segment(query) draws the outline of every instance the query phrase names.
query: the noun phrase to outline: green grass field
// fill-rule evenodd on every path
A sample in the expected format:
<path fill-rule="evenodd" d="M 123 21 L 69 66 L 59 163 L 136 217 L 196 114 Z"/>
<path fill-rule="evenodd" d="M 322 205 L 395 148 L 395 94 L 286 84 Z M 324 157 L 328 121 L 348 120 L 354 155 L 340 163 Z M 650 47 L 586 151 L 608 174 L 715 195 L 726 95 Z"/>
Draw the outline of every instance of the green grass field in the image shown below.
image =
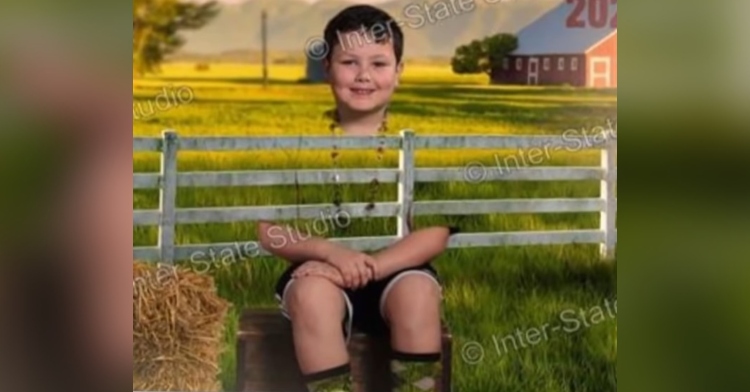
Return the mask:
<path fill-rule="evenodd" d="M 596 246 L 571 245 L 451 250 L 440 257 L 435 264 L 445 282 L 445 313 L 455 338 L 454 367 L 454 390 L 459 392 L 516 391 L 556 392 L 563 391 L 616 391 L 617 326 L 616 315 L 617 280 L 616 263 L 601 263 Z M 329 132 L 321 114 L 333 105 L 326 86 L 295 84 L 303 74 L 302 67 L 273 67 L 270 74 L 274 82 L 266 91 L 257 83 L 260 66 L 236 65 L 214 66 L 208 73 L 196 73 L 189 64 L 166 66 L 163 76 L 134 81 L 134 136 L 159 136 L 164 129 L 173 129 L 183 136 L 220 135 L 325 135 Z M 448 68 L 409 67 L 392 105 L 390 133 L 409 128 L 420 134 L 476 134 L 557 135 L 574 130 L 581 135 L 612 120 L 616 127 L 617 91 L 489 86 L 481 76 L 453 76 Z M 234 328 L 239 310 L 248 307 L 274 307 L 273 284 L 285 266 L 280 260 L 256 259 L 233 263 L 219 263 L 210 272 L 216 279 L 222 296 L 234 303 L 221 375 L 225 391 L 234 390 Z M 599 182 L 509 182 L 478 184 L 459 183 L 421 184 L 416 188 L 416 200 L 599 197 Z M 315 186 L 302 187 L 298 195 L 294 188 L 278 186 L 223 189 L 180 189 L 177 207 L 249 206 L 331 202 L 331 190 Z M 331 168 L 329 152 L 284 152 L 180 154 L 179 171 L 276 169 L 285 168 Z M 416 222 L 419 227 L 436 224 L 457 224 L 466 232 L 584 229 L 598 228 L 598 214 L 559 214 L 420 217 Z M 253 223 L 178 226 L 177 243 L 247 242 L 255 239 Z M 462 166 L 472 161 L 483 161 L 490 168 L 497 159 L 518 153 L 513 151 L 419 152 L 418 167 Z M 343 236 L 395 234 L 395 219 L 356 220 Z M 559 152 L 544 160 L 543 166 L 574 165 L 599 166 L 599 157 L 595 152 Z M 346 167 L 379 167 L 373 151 L 342 155 Z M 158 171 L 159 162 L 155 154 L 134 154 L 134 172 Z M 158 208 L 157 191 L 134 191 L 134 209 Z M 134 228 L 134 246 L 155 245 L 156 228 Z M 366 202 L 367 187 L 345 187 L 345 202 Z M 159 94 L 179 96 L 185 99 L 150 110 Z M 396 200 L 396 186 L 383 186 L 378 200 Z M 397 167 L 397 155 L 391 151 L 382 167 Z"/>

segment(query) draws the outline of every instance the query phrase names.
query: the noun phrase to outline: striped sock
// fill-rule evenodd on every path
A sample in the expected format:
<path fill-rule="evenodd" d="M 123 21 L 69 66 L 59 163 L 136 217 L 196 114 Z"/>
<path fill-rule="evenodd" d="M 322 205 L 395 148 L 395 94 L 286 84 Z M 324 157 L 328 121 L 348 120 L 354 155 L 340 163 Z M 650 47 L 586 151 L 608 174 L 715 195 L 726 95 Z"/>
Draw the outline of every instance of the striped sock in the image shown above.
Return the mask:
<path fill-rule="evenodd" d="M 351 367 L 350 363 L 341 366 L 330 369 L 305 376 L 305 379 L 309 392 L 352 392 Z"/>
<path fill-rule="evenodd" d="M 427 354 L 411 354 L 400 352 L 394 352 L 391 363 L 391 369 L 394 376 L 394 392 L 432 392 L 438 390 L 438 381 L 440 373 L 441 357 L 441 353 Z"/>

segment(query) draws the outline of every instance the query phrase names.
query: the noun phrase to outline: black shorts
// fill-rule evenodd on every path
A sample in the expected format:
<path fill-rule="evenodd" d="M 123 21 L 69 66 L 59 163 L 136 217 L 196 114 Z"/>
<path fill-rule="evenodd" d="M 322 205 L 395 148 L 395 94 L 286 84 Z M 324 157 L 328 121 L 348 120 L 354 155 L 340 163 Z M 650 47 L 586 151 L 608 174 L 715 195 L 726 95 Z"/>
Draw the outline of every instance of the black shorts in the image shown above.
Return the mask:
<path fill-rule="evenodd" d="M 372 336 L 385 336 L 390 332 L 383 312 L 386 297 L 392 286 L 401 278 L 410 274 L 425 274 L 436 282 L 442 292 L 442 283 L 437 272 L 431 264 L 428 263 L 422 266 L 402 270 L 376 282 L 372 282 L 358 290 L 342 289 L 346 303 L 347 308 L 343 327 L 348 341 L 354 331 L 365 333 Z M 293 281 L 292 273 L 303 264 L 298 264 L 288 268 L 277 281 L 275 292 L 278 303 L 285 317 L 290 318 L 284 306 L 284 296 L 288 288 Z"/>

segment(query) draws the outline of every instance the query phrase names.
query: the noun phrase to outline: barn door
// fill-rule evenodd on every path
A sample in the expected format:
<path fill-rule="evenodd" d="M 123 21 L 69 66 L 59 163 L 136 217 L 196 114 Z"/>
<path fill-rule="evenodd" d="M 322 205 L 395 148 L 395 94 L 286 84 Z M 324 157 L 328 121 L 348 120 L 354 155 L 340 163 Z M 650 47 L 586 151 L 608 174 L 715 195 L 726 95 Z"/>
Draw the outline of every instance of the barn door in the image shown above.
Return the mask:
<path fill-rule="evenodd" d="M 611 69 L 611 62 L 609 57 L 590 57 L 588 70 L 589 74 L 589 86 L 593 88 L 608 88 L 612 86 L 611 81 L 612 72 Z"/>
<path fill-rule="evenodd" d="M 539 58 L 533 57 L 529 59 L 528 76 L 527 85 L 538 85 L 539 81 Z"/>

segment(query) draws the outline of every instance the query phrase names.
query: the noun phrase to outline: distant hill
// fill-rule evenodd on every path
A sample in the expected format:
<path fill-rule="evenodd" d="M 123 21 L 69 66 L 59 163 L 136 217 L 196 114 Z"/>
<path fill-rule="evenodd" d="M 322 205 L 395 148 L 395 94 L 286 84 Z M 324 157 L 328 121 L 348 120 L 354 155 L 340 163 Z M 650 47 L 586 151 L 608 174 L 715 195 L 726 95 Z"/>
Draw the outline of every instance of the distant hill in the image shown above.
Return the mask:
<path fill-rule="evenodd" d="M 261 47 L 260 19 L 262 10 L 266 9 L 269 14 L 269 50 L 273 52 L 275 61 L 295 61 L 303 59 L 304 46 L 308 39 L 321 36 L 324 26 L 331 17 L 352 3 L 345 0 L 320 0 L 311 4 L 304 0 L 247 0 L 236 4 L 223 4 L 221 12 L 214 21 L 199 31 L 185 33 L 186 45 L 173 59 L 237 60 L 241 61 L 256 57 Z M 416 2 L 412 0 L 393 0 L 379 5 L 396 19 L 405 23 L 403 27 L 406 40 L 406 54 L 409 58 L 450 57 L 458 46 L 479 38 L 502 32 L 515 33 L 559 3 L 563 0 L 474 0 L 475 8 L 472 12 L 463 12 L 457 7 L 455 11 L 451 4 L 461 1 L 439 0 Z"/>

